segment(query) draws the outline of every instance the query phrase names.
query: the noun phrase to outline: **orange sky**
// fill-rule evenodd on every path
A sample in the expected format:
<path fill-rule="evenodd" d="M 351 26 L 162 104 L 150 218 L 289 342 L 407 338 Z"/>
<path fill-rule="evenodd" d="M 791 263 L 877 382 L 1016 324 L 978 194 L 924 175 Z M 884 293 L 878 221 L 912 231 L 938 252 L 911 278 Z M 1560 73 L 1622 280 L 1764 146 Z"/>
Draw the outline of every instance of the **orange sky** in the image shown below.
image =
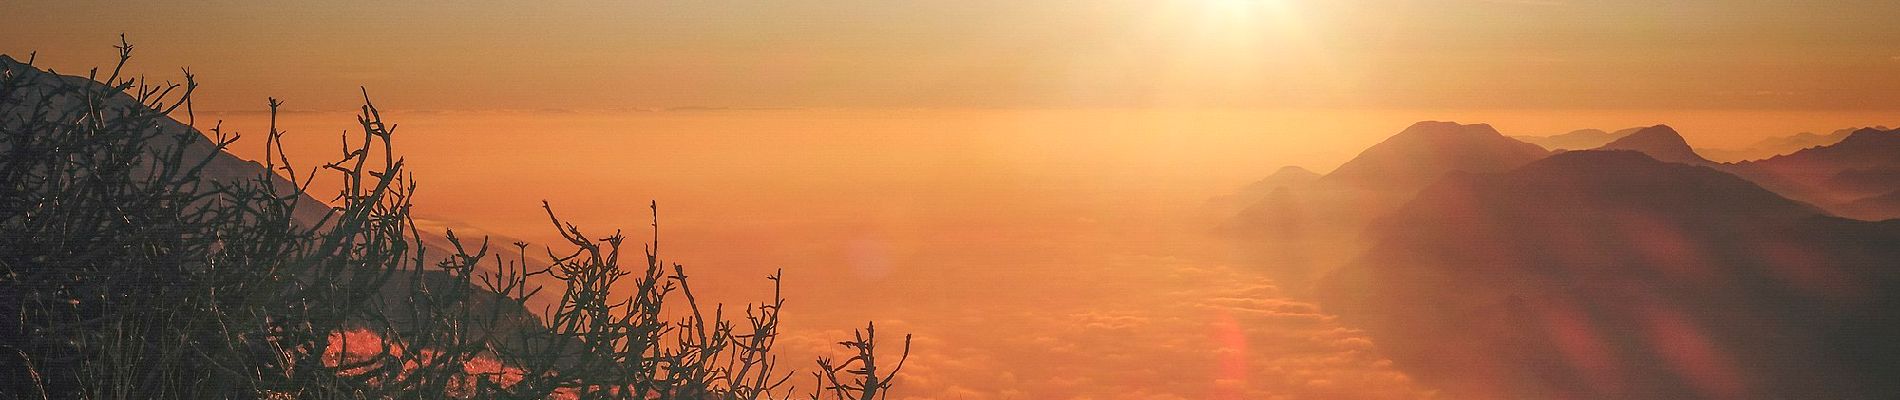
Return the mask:
<path fill-rule="evenodd" d="M 659 200 L 667 258 L 691 267 L 702 299 L 754 302 L 770 287 L 761 277 L 782 268 L 786 275 L 786 360 L 804 359 L 867 320 L 876 320 L 881 331 L 916 333 L 919 345 L 894 399 L 1200 399 L 1207 398 L 1396 399 L 1429 398 L 1428 393 L 1380 355 L 1370 338 L 1286 291 L 1211 230 L 1225 215 L 1208 215 L 1208 201 L 1291 163 L 1325 171 L 1414 121 L 1429 118 L 1494 121 L 1507 132 L 1548 132 L 1572 126 L 1628 126 L 1654 120 L 1674 121 L 1699 142 L 1722 138 L 1713 133 L 1735 128 L 1762 135 L 1874 118 L 1878 113 L 1773 112 L 1331 111 L 1295 110 L 730 110 L 646 112 L 390 112 L 398 146 L 421 185 L 415 203 L 421 217 L 545 244 L 555 240 L 538 202 L 547 199 L 568 219 L 597 236 L 619 229 L 645 232 L 648 200 Z M 281 118 L 292 157 L 306 167 L 334 156 L 336 136 L 354 122 L 347 113 L 290 113 Z M 207 113 L 243 133 L 261 133 L 267 126 L 259 113 Z M 241 140 L 236 154 L 255 158 L 261 143 Z"/>
<path fill-rule="evenodd" d="M 70 73 L 109 63 L 120 31 L 138 45 L 133 70 L 170 80 L 185 66 L 200 76 L 199 122 L 221 119 L 247 137 L 234 152 L 256 159 L 265 127 L 264 97 L 286 98 L 290 110 L 351 110 L 365 85 L 398 126 L 396 143 L 421 183 L 418 214 L 546 244 L 553 238 L 537 205 L 545 199 L 589 232 L 645 231 L 648 200 L 660 201 L 669 257 L 694 269 L 709 298 L 734 302 L 760 299 L 770 271 L 786 270 L 788 359 L 803 358 L 870 319 L 884 332 L 915 332 L 920 346 L 896 399 L 1046 398 L 1418 398 L 1430 395 L 1381 356 L 1367 336 L 1285 292 L 1211 236 L 1205 202 L 1290 164 L 1324 172 L 1419 119 L 1492 123 L 1508 135 L 1536 135 L 1670 123 L 1697 146 L 1734 147 L 1768 136 L 1895 122 L 1900 96 L 1900 31 L 1890 28 L 1900 5 L 1885 2 L 1779 3 L 1522 0 L 1418 1 L 1184 0 L 1180 1 L 426 2 L 292 2 L 200 1 L 161 3 L 0 1 L 0 52 Z M 284 115 L 291 155 L 306 167 L 328 159 L 351 114 L 295 111 Z"/>
<path fill-rule="evenodd" d="M 1900 103 L 1900 32 L 1888 27 L 1900 4 L 1876 1 L 1805 2 L 1489 0 L 1179 0 L 1076 2 L 929 1 L 719 2 L 289 2 L 207 1 L 138 3 L 86 1 L 7 1 L 0 9 L 10 22 L 0 26 L 0 54 L 39 52 L 50 66 L 72 71 L 108 62 L 116 33 L 125 32 L 141 49 L 143 70 L 169 76 L 175 66 L 189 66 L 206 78 L 205 110 L 258 110 L 265 96 L 295 99 L 296 108 L 348 109 L 357 85 L 369 86 L 392 104 L 435 109 L 529 109 L 710 107 L 1089 108 L 1105 107 L 1308 106 L 1348 108 L 1891 109 Z"/>

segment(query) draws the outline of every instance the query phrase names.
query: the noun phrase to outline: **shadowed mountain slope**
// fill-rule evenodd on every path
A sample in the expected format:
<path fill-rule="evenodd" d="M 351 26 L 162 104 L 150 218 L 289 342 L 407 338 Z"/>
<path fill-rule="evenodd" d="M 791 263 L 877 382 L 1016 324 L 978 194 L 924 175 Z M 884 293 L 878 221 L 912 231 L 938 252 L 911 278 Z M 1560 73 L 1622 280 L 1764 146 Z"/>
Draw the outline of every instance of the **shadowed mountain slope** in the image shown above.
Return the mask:
<path fill-rule="evenodd" d="M 1309 184 L 1319 179 L 1321 175 L 1299 166 L 1287 166 L 1279 169 L 1267 177 L 1244 188 L 1242 192 L 1255 193 L 1268 193 L 1281 188 L 1299 188 Z"/>
<path fill-rule="evenodd" d="M 1369 330 L 1401 367 L 1458 398 L 1881 398 L 1900 389 L 1899 346 L 1890 339 L 1900 332 L 1900 225 L 1833 218 L 1815 207 L 1777 195 L 1746 180 L 1708 167 L 1663 162 L 1633 151 L 1575 151 L 1556 155 L 1504 174 L 1460 174 L 1441 180 L 1368 230 L 1377 243 L 1358 260 L 1324 277 L 1319 290 L 1325 309 Z"/>
<path fill-rule="evenodd" d="M 1698 149 L 1697 152 L 1717 162 L 1739 162 L 1765 159 L 1806 149 L 1830 145 L 1838 143 L 1860 128 L 1848 128 L 1837 130 L 1824 134 L 1805 132 L 1787 136 L 1765 138 L 1748 146 L 1737 149 Z M 1883 126 L 1870 127 L 1877 130 L 1889 130 Z"/>
<path fill-rule="evenodd" d="M 1598 129 L 1582 129 L 1566 133 L 1548 136 L 1511 136 L 1514 139 L 1534 144 L 1550 150 L 1576 150 L 1596 148 L 1622 137 L 1634 131 L 1628 130 L 1623 130 L 1615 132 L 1609 132 Z"/>
<path fill-rule="evenodd" d="M 1251 196 L 1252 203 L 1232 213 L 1220 230 L 1262 244 L 1248 248 L 1249 256 L 1292 292 L 1301 293 L 1309 290 L 1312 278 L 1361 250 L 1359 237 L 1366 223 L 1410 199 L 1420 188 L 1448 174 L 1463 172 L 1488 173 L 1507 171 L 1550 155 L 1545 149 L 1504 136 L 1488 125 L 1422 121 L 1366 150 L 1332 172 L 1304 184 L 1276 184 L 1296 179 L 1269 179 L 1242 192 Z M 1278 176 L 1299 174 L 1283 170 Z M 1270 186 L 1272 190 L 1261 193 L 1262 186 Z"/>
<path fill-rule="evenodd" d="M 1900 191 L 1900 130 L 1885 130 L 1864 128 L 1855 131 L 1837 143 L 1761 160 L 1729 164 L 1723 169 L 1749 179 L 1786 196 L 1818 205 L 1838 215 L 1860 219 L 1875 220 L 1897 218 L 1900 214 L 1851 205 L 1879 202 L 1877 197 Z"/>
<path fill-rule="evenodd" d="M 1453 171 L 1478 172 L 1496 172 L 1508 170 L 1547 156 L 1550 152 L 1536 145 L 1505 137 L 1489 125 L 1428 121 L 1417 123 L 1382 142 L 1367 149 L 1319 180 L 1326 184 L 1388 192 L 1410 193 Z"/>
<path fill-rule="evenodd" d="M 1657 125 L 1643 128 L 1597 148 L 1597 150 L 1627 150 L 1641 152 L 1655 159 L 1662 161 L 1695 165 L 1712 164 L 1710 161 L 1698 155 L 1686 141 L 1672 128 L 1666 125 Z"/>
<path fill-rule="evenodd" d="M 1217 222 L 1256 204 L 1276 192 L 1284 190 L 1295 190 L 1304 189 L 1319 179 L 1320 175 L 1305 168 L 1297 166 L 1284 166 L 1265 178 L 1250 184 L 1231 194 L 1218 196 L 1208 200 L 1207 206 Z"/>

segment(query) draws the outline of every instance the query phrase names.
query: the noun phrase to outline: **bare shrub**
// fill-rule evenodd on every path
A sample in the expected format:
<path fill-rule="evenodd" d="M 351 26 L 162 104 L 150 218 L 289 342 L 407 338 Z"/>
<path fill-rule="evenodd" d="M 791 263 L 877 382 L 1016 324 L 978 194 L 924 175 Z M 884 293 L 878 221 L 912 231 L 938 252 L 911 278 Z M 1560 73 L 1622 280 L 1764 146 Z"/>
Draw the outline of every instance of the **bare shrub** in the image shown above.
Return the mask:
<path fill-rule="evenodd" d="M 61 76 L 5 57 L 0 62 L 0 222 L 0 398 L 534 398 L 751 399 L 795 397 L 788 370 L 781 369 L 773 352 L 783 300 L 774 273 L 772 298 L 736 313 L 697 301 L 684 266 L 664 263 L 658 253 L 658 209 L 643 268 L 622 268 L 620 232 L 596 239 L 544 208 L 568 250 L 549 250 L 552 266 L 490 256 L 488 240 L 470 244 L 446 231 L 451 248 L 431 255 L 410 215 L 415 184 L 393 146 L 394 130 L 366 94 L 355 133 L 345 133 L 340 159 L 299 172 L 284 154 L 273 98 L 263 171 L 237 179 L 225 175 L 234 159 L 223 152 L 238 136 L 213 126 L 210 139 L 192 128 L 191 95 L 198 85 L 187 71 L 184 83 L 154 83 L 120 76 L 133 47 L 121 41 L 119 63 L 102 80 L 96 70 L 84 78 Z M 840 343 L 858 355 L 841 363 L 819 360 L 819 384 L 804 392 L 812 398 L 869 399 L 885 396 L 909 349 L 908 337 L 896 366 L 881 374 L 869 325 L 859 337 Z M 342 185 L 327 205 L 302 194 L 322 172 Z M 554 306 L 537 315 L 526 308 L 535 296 L 560 296 Z M 186 124 L 171 118 L 182 107 Z"/>

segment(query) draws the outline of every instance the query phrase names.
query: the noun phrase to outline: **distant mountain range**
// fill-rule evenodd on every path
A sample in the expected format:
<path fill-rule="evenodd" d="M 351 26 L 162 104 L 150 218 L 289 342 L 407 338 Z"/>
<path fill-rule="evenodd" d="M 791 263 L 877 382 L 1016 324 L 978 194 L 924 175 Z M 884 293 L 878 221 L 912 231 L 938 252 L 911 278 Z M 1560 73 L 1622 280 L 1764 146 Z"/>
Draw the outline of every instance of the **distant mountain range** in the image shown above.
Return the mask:
<path fill-rule="evenodd" d="M 1359 259 L 1325 277 L 1318 291 L 1326 308 L 1372 331 L 1394 358 L 1448 390 L 1486 398 L 1871 398 L 1899 390 L 1900 347 L 1890 341 L 1900 330 L 1900 299 L 1890 295 L 1900 288 L 1900 221 L 1868 222 L 1841 219 L 1716 169 L 1660 161 L 1629 151 L 1579 151 L 1560 154 L 1506 174 L 1459 174 L 1440 181 L 1369 230 L 1377 243 Z"/>
<path fill-rule="evenodd" d="M 1808 148 L 1759 160 L 1730 163 L 1716 163 L 1701 156 L 1675 131 L 1664 124 L 1640 129 L 1597 148 L 1601 150 L 1628 150 L 1640 152 L 1661 161 L 1707 166 L 1738 175 L 1786 197 L 1816 205 L 1835 215 L 1866 220 L 1900 218 L 1900 172 L 1900 130 L 1867 128 L 1835 133 L 1842 137 L 1835 143 Z"/>
<path fill-rule="evenodd" d="M 1582 129 L 1562 134 L 1547 136 L 1512 136 L 1512 138 L 1529 143 L 1535 144 L 1550 150 L 1579 150 L 1597 148 L 1642 129 L 1642 127 L 1634 127 L 1611 132 L 1598 129 Z"/>
<path fill-rule="evenodd" d="M 1859 128 L 1846 128 L 1823 134 L 1805 132 L 1787 136 L 1768 137 L 1742 148 L 1717 148 L 1707 147 L 1694 149 L 1701 157 L 1718 162 L 1737 162 L 1764 159 L 1805 149 L 1836 144 Z M 1646 127 L 1634 127 L 1611 132 L 1595 129 L 1583 129 L 1562 134 L 1547 136 L 1512 136 L 1512 138 L 1553 150 L 1580 150 L 1597 148 L 1639 131 Z M 1885 126 L 1875 126 L 1874 129 L 1887 130 Z"/>
<path fill-rule="evenodd" d="M 1282 185 L 1231 220 L 1264 261 L 1276 260 L 1276 252 L 1299 256 L 1295 274 L 1284 263 L 1262 262 L 1288 286 L 1308 287 L 1328 311 L 1372 332 L 1383 350 L 1411 374 L 1457 398 L 1884 398 L 1900 388 L 1900 303 L 1900 242 L 1900 208 L 1900 130 L 1860 129 L 1836 143 L 1757 161 L 1728 164 L 1709 161 L 1667 125 L 1633 128 L 1616 134 L 1580 133 L 1570 145 L 1615 136 L 1586 150 L 1547 152 L 1482 126 L 1429 122 L 1416 124 L 1329 174 L 1302 185 Z M 1281 222 L 1293 222 L 1308 235 L 1326 226 L 1325 240 L 1359 242 L 1351 249 L 1315 257 L 1309 248 L 1323 240 L 1290 241 Z M 1341 193 L 1365 195 L 1340 202 Z"/>
<path fill-rule="evenodd" d="M 1316 181 L 1321 175 L 1299 166 L 1283 166 L 1265 178 L 1248 185 L 1231 194 L 1218 196 L 1209 200 L 1208 207 L 1214 211 L 1217 217 L 1226 217 L 1255 204 L 1276 192 L 1291 189 L 1302 189 Z"/>
<path fill-rule="evenodd" d="M 1853 132 L 1863 128 L 1848 128 L 1837 130 L 1824 134 L 1805 132 L 1787 136 L 1765 138 L 1748 146 L 1737 149 L 1705 148 L 1697 150 L 1708 157 L 1725 162 L 1735 162 L 1764 159 L 1811 148 L 1831 145 L 1840 142 Z M 1873 126 L 1872 129 L 1887 130 L 1885 126 Z"/>
<path fill-rule="evenodd" d="M 1674 129 L 1665 124 L 1640 128 L 1595 149 L 1598 150 L 1624 150 L 1641 152 L 1657 160 L 1694 165 L 1706 165 L 1714 163 L 1699 155 Z"/>
<path fill-rule="evenodd" d="M 1365 150 L 1357 156 L 1319 179 L 1321 183 L 1381 192 L 1406 193 L 1422 188 L 1449 171 L 1485 172 L 1506 171 L 1547 156 L 1550 152 L 1538 146 L 1505 137 L 1489 125 L 1428 121 L 1417 123 L 1384 141 Z"/>
<path fill-rule="evenodd" d="M 1852 132 L 1836 144 L 1806 149 L 1790 154 L 1729 165 L 1724 169 L 1747 178 L 1786 196 L 1818 205 L 1838 215 L 1861 219 L 1883 219 L 1900 217 L 1900 207 L 1894 207 L 1893 199 L 1900 196 L 1900 131 L 1863 128 Z"/>
<path fill-rule="evenodd" d="M 1218 197 L 1209 203 L 1227 209 L 1240 211 L 1242 226 L 1263 217 L 1258 202 L 1277 192 L 1286 192 L 1281 196 L 1322 196 L 1334 208 L 1351 208 L 1362 207 L 1387 208 L 1395 206 L 1416 191 L 1446 173 L 1454 171 L 1501 172 L 1547 156 L 1550 152 L 1536 146 L 1505 137 L 1488 125 L 1428 121 L 1416 123 L 1384 141 L 1369 148 L 1328 174 L 1321 175 L 1297 166 L 1282 167 L 1273 174 L 1230 195 Z M 1364 214 L 1363 210 L 1353 209 L 1348 214 Z"/>
<path fill-rule="evenodd" d="M 1505 137 L 1489 125 L 1430 121 L 1420 122 L 1366 150 L 1328 174 L 1317 176 L 1296 167 L 1281 169 L 1278 173 L 1220 201 L 1233 202 L 1236 197 L 1254 202 L 1241 208 L 1221 226 L 1222 232 L 1262 243 L 1260 247 L 1243 249 L 1259 265 L 1270 265 L 1274 274 L 1290 292 L 1300 293 L 1329 266 L 1323 260 L 1340 259 L 1361 251 L 1360 231 L 1373 218 L 1395 209 L 1415 193 L 1443 175 L 1457 171 L 1478 172 L 1503 172 L 1550 155 L 1540 147 Z"/>
<path fill-rule="evenodd" d="M 1484 173 L 1503 172 L 1553 154 L 1532 144 L 1500 134 L 1488 125 L 1427 121 L 1414 125 L 1368 149 L 1330 173 L 1322 175 L 1291 165 L 1230 195 L 1222 196 L 1209 203 L 1238 216 L 1226 223 L 1225 231 L 1244 231 L 1270 222 L 1267 210 L 1285 209 L 1262 202 L 1277 190 L 1279 201 L 1311 197 L 1322 201 L 1313 212 L 1358 215 L 1381 214 L 1411 198 L 1421 188 L 1452 172 Z M 1721 163 L 1705 157 L 1669 125 L 1628 128 L 1610 133 L 1590 129 L 1552 137 L 1589 138 L 1568 141 L 1572 145 L 1584 145 L 1602 138 L 1605 142 L 1577 149 L 1637 151 L 1662 161 L 1712 167 L 1742 176 L 1784 196 L 1815 204 L 1836 215 L 1869 220 L 1900 218 L 1900 207 L 1889 207 L 1900 195 L 1900 145 L 1899 130 L 1868 128 L 1836 133 L 1842 141 L 1756 161 Z M 1789 140 L 1771 140 L 1778 143 L 1797 143 Z"/>

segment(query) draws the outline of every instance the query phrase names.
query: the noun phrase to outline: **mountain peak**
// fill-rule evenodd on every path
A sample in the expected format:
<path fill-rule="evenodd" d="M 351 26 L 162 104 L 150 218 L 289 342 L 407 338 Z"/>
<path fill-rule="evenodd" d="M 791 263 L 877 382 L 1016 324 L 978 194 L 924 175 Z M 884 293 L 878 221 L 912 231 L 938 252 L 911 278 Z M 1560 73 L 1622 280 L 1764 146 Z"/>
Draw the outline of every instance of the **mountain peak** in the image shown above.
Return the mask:
<path fill-rule="evenodd" d="M 1900 130 L 1883 130 L 1876 127 L 1868 127 L 1854 130 L 1843 139 L 1839 144 L 1855 145 L 1867 143 L 1890 141 L 1900 137 Z"/>
<path fill-rule="evenodd" d="M 1270 175 L 1269 179 L 1277 178 L 1296 179 L 1303 179 L 1309 177 L 1315 178 L 1320 175 L 1303 167 L 1292 165 L 1288 165 L 1280 168 Z"/>
<path fill-rule="evenodd" d="M 1416 123 L 1384 141 L 1367 149 L 1323 178 L 1323 180 L 1359 187 L 1399 193 L 1410 193 L 1453 171 L 1485 173 L 1506 171 L 1547 156 L 1549 152 L 1542 147 L 1507 137 L 1487 124 L 1460 124 L 1455 122 L 1426 121 Z"/>
<path fill-rule="evenodd" d="M 1536 187 L 1546 184 L 1583 194 L 1603 202 L 1620 203 L 1642 207 L 1663 207 L 1672 215 L 1707 214 L 1712 220 L 1744 215 L 1785 215 L 1802 216 L 1823 214 L 1820 210 L 1806 204 L 1784 198 L 1740 177 L 1706 167 L 1658 159 L 1648 153 L 1629 150 L 1568 151 L 1530 164 L 1512 173 L 1510 187 Z"/>
<path fill-rule="evenodd" d="M 1548 136 L 1515 136 L 1516 139 L 1538 145 L 1551 150 L 1579 150 L 1599 147 L 1634 131 L 1614 133 L 1598 129 L 1591 128 L 1571 131 L 1566 133 Z"/>
<path fill-rule="evenodd" d="M 1867 393 L 1891 393 L 1890 378 L 1854 373 L 1890 363 L 1892 352 L 1862 357 L 1900 327 L 1864 323 L 1873 310 L 1890 313 L 1892 303 L 1842 293 L 1888 293 L 1900 283 L 1880 267 L 1900 259 L 1891 244 L 1898 226 L 1832 218 L 1809 205 L 1780 196 L 1746 180 L 1709 167 L 1659 161 L 1639 152 L 1586 150 L 1560 153 L 1503 174 L 1471 174 L 1438 182 L 1367 232 L 1377 242 L 1354 260 L 1328 272 L 1315 289 L 1325 310 L 1383 340 L 1380 348 L 1397 363 L 1415 366 L 1419 378 L 1458 398 L 1732 398 L 1879 397 L 1837 388 L 1868 385 Z M 1693 376 L 1673 376 L 1647 368 L 1680 352 L 1673 343 L 1653 341 L 1646 327 L 1657 318 L 1654 310 L 1669 310 L 1670 316 L 1706 334 L 1708 348 L 1730 350 L 1722 365 L 1742 376 L 1801 378 L 1768 381 L 1739 396 L 1701 393 Z M 1531 373 L 1474 377 L 1459 369 L 1517 372 L 1542 362 L 1562 366 L 1577 337 L 1586 337 L 1592 354 L 1618 355 L 1562 374 Z M 1727 329 L 1726 321 L 1752 321 L 1746 329 Z"/>
<path fill-rule="evenodd" d="M 1601 150 L 1630 150 L 1640 152 L 1661 161 L 1698 165 L 1713 163 L 1696 153 L 1690 145 L 1672 128 L 1666 125 L 1656 125 L 1644 128 L 1597 148 Z"/>
<path fill-rule="evenodd" d="M 1447 121 L 1420 121 L 1410 126 L 1393 137 L 1396 138 L 1410 136 L 1432 136 L 1436 137 L 1451 136 L 1504 136 L 1490 125 L 1481 123 L 1475 124 L 1463 124 Z"/>
<path fill-rule="evenodd" d="M 1247 186 L 1242 192 L 1259 193 L 1268 193 L 1277 189 L 1303 186 L 1318 179 L 1320 175 L 1303 167 L 1290 165 L 1280 168 L 1268 176 Z"/>

